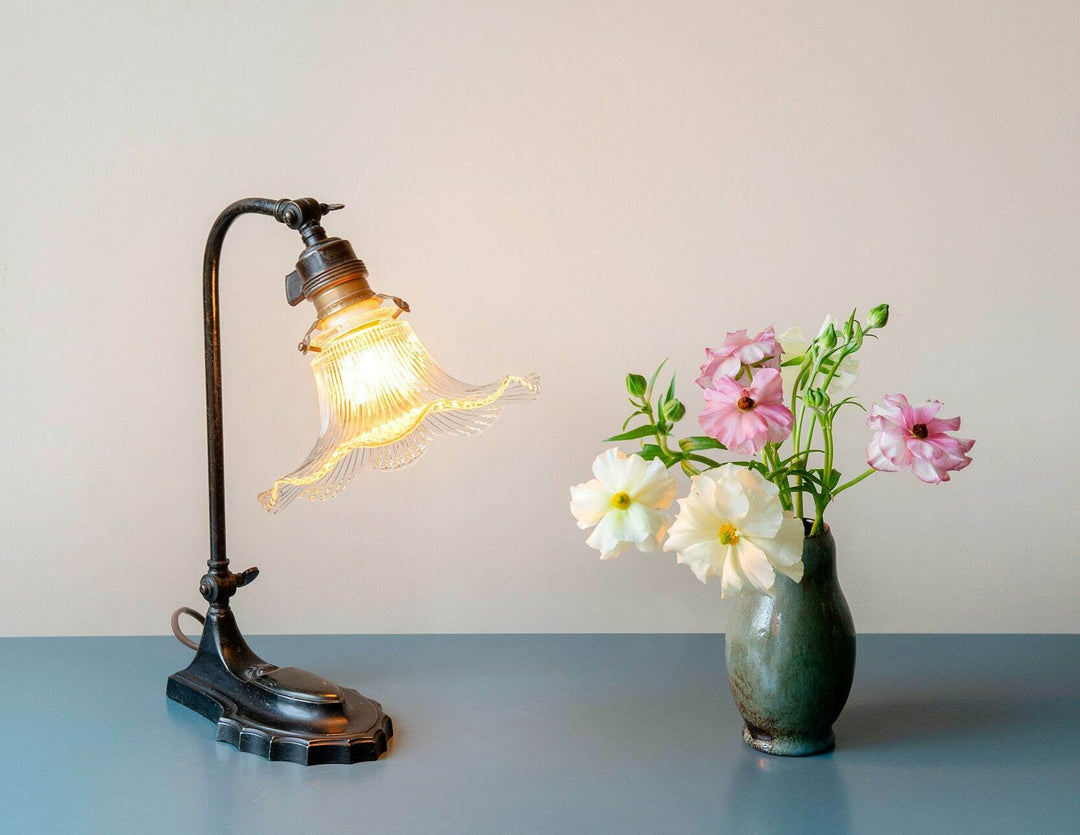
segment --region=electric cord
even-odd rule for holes
[[[196,651],[199,649],[199,645],[186,636],[180,627],[179,622],[180,615],[186,614],[197,620],[201,624],[205,623],[204,617],[198,612],[188,607],[181,607],[172,613],[171,620],[172,631],[174,635],[180,643],[189,648]]]

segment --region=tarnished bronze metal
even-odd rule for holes
[[[303,670],[269,664],[255,654],[245,642],[230,607],[230,598],[259,575],[258,568],[232,573],[226,553],[222,397],[218,276],[223,239],[235,219],[245,213],[267,214],[300,233],[306,247],[293,274],[285,282],[290,305],[309,297],[321,312],[374,296],[367,284],[367,271],[346,240],[328,237],[319,222],[324,215],[343,206],[309,199],[279,200],[257,198],[235,201],[218,216],[210,231],[204,253],[203,284],[210,535],[210,556],[198,589],[209,605],[196,655],[188,667],[168,677],[167,696],[217,723],[217,738],[260,756],[304,764],[356,762],[375,759],[385,752],[394,728],[379,704],[350,689],[342,688]]]
[[[367,281],[368,271],[362,260],[357,257],[349,241],[334,237],[328,237],[320,225],[314,224],[306,228],[305,242],[311,241],[298,259],[295,271],[286,277],[286,297],[289,304],[294,306],[306,298],[314,303],[318,317],[322,318],[348,304],[370,298],[374,295]]]

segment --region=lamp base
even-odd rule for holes
[[[335,763],[345,764],[374,760],[384,753],[393,734],[392,720],[382,710],[381,705],[348,688],[342,688],[314,674],[292,667],[277,667],[262,660],[247,645],[237,627],[231,609],[210,606],[197,654],[189,667],[169,677],[166,696],[217,723],[217,739],[235,746],[241,751],[304,765]]]

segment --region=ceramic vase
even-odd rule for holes
[[[850,691],[855,665],[856,643],[853,619],[837,579],[834,540],[829,528],[811,537],[809,522],[804,522],[806,531],[803,547],[804,576],[799,583],[777,574],[774,595],[745,595],[736,599],[725,641],[726,666],[732,694],[744,720],[743,739],[752,748],[774,755],[805,756],[829,751],[836,745],[832,727],[844,707]]]

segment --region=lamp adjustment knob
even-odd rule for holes
[[[260,573],[258,567],[250,567],[236,576],[236,583],[237,587],[245,586],[254,581]]]
[[[294,200],[286,199],[278,201],[274,213],[276,218],[290,228],[300,230],[309,225],[317,224],[322,217],[331,212],[344,208],[344,204],[319,202],[313,198],[299,198]]]
[[[200,580],[199,593],[211,604],[220,603],[226,603],[236,592],[240,588],[253,582],[259,574],[259,569],[254,566],[238,574],[230,572],[222,574],[216,574],[209,572]]]

